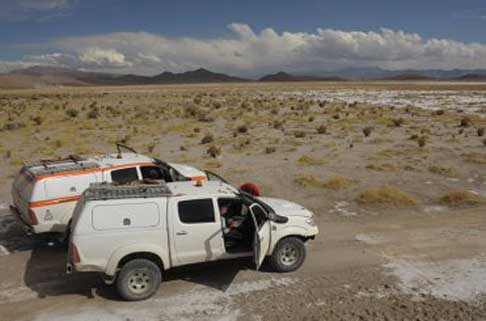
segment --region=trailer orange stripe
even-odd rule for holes
[[[42,206],[54,205],[69,202],[73,202],[78,200],[82,196],[80,195],[72,195],[74,196],[69,196],[52,199],[39,201],[31,202],[29,203],[29,207],[31,208],[44,207]]]
[[[62,177],[69,176],[80,175],[99,172],[113,169],[117,169],[135,166],[143,166],[154,165],[157,163],[149,162],[139,162],[137,163],[132,163],[110,166],[112,167],[105,167],[86,169],[76,170],[56,173],[36,176],[35,179],[38,180],[55,177]]]

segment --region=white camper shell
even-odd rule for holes
[[[95,185],[85,191],[74,212],[68,258],[67,271],[88,272],[101,272],[108,283],[115,282],[120,295],[126,300],[142,300],[154,294],[159,286],[163,271],[182,265],[243,257],[254,257],[256,267],[260,268],[265,257],[269,257],[269,262],[274,269],[281,272],[293,271],[300,267],[306,256],[305,242],[318,234],[318,229],[313,220],[313,213],[300,205],[285,200],[263,197],[256,198],[222,182],[206,181],[196,182],[159,183],[154,185],[125,186]]]
[[[134,153],[117,153],[119,154],[100,155],[84,158],[77,156],[59,160],[46,160],[29,163],[22,167],[15,179],[12,188],[12,194],[13,204],[10,208],[22,222],[29,233],[44,233],[48,232],[65,233],[71,218],[74,207],[82,192],[93,183],[110,182],[123,184],[132,181],[136,181],[144,179],[162,179],[168,181],[203,180],[207,178],[205,173],[195,168],[184,165],[163,162],[157,159]]]

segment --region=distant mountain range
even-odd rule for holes
[[[323,77],[315,76],[295,75],[284,72],[278,72],[278,73],[266,75],[258,79],[258,81],[342,81],[346,80],[346,79],[336,76]]]
[[[210,83],[245,82],[255,81],[268,82],[315,81],[376,80],[445,80],[468,81],[486,81],[486,70],[465,70],[461,69],[449,70],[405,70],[393,71],[376,68],[365,68],[345,69],[334,71],[313,72],[306,75],[302,74],[292,74],[283,71],[266,75],[256,80],[231,76],[221,73],[217,73],[201,68],[196,70],[179,73],[166,72],[153,76],[130,75],[90,72],[67,68],[46,66],[35,66],[13,71],[6,74],[0,74],[0,88],[27,88],[47,86],[80,86],[115,85],[173,84]]]

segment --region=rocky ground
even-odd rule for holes
[[[327,83],[98,88],[87,88],[0,92],[0,184],[0,310],[3,320],[339,320],[486,320],[486,218],[486,146],[484,104],[486,85],[441,83]],[[319,237],[308,245],[308,257],[303,267],[295,273],[275,274],[268,271],[254,271],[250,261],[232,261],[181,268],[167,273],[159,292],[153,299],[136,303],[120,302],[113,290],[91,274],[68,276],[64,274],[65,250],[46,239],[27,238],[7,209],[11,181],[23,160],[59,156],[71,153],[111,152],[113,142],[122,140],[144,153],[216,171],[237,185],[247,181],[256,182],[266,195],[291,199],[313,210],[321,231]]]

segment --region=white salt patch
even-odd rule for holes
[[[306,97],[312,99],[347,102],[345,103],[362,102],[374,105],[383,105],[399,107],[415,106],[421,108],[430,110],[445,109],[453,110],[462,109],[468,112],[477,112],[483,110],[486,103],[486,94],[484,91],[464,90],[432,90],[428,91],[420,90],[378,90],[356,89],[341,89],[331,90],[328,89],[324,90],[316,90],[294,91],[285,94],[288,95],[294,95]]]
[[[169,321],[202,320],[209,320],[230,321],[239,319],[240,311],[234,301],[236,296],[249,294],[256,291],[266,290],[273,287],[288,286],[299,280],[291,278],[272,279],[234,283],[224,292],[205,286],[197,286],[186,293],[164,298],[155,298],[139,302],[107,303],[103,306],[96,306],[92,305],[47,311],[36,316],[35,321],[62,321],[66,320],[75,321],[124,321],[128,320],[135,321],[154,321],[165,320]]]
[[[357,214],[356,212],[351,211],[346,208],[347,207],[349,206],[349,202],[343,201],[335,203],[334,209],[332,209],[328,212],[332,214],[337,214],[345,217],[354,216],[358,215]]]
[[[9,209],[9,208],[8,204],[4,202],[0,202],[0,210],[5,210]]]
[[[446,179],[451,182],[456,182],[461,181],[457,178],[450,178],[450,177]]]
[[[32,299],[37,297],[37,293],[31,290],[30,288],[26,287],[14,287],[16,288],[12,288],[0,289],[0,302],[5,303],[21,302],[27,300]]]
[[[0,256],[5,256],[10,255],[10,252],[2,245],[0,245]]]
[[[486,293],[486,257],[478,257],[471,259],[456,259],[437,262],[424,262],[401,259],[393,259],[385,266],[392,275],[396,276],[399,280],[399,286],[400,290],[407,294],[416,295],[421,293],[431,295],[438,298],[454,301],[462,301],[473,302],[481,295]]]
[[[353,238],[356,240],[364,243],[373,245],[382,243],[384,239],[380,236],[372,234],[358,234]]]
[[[437,213],[444,212],[448,211],[448,208],[444,206],[427,206],[422,210],[427,213]]]

